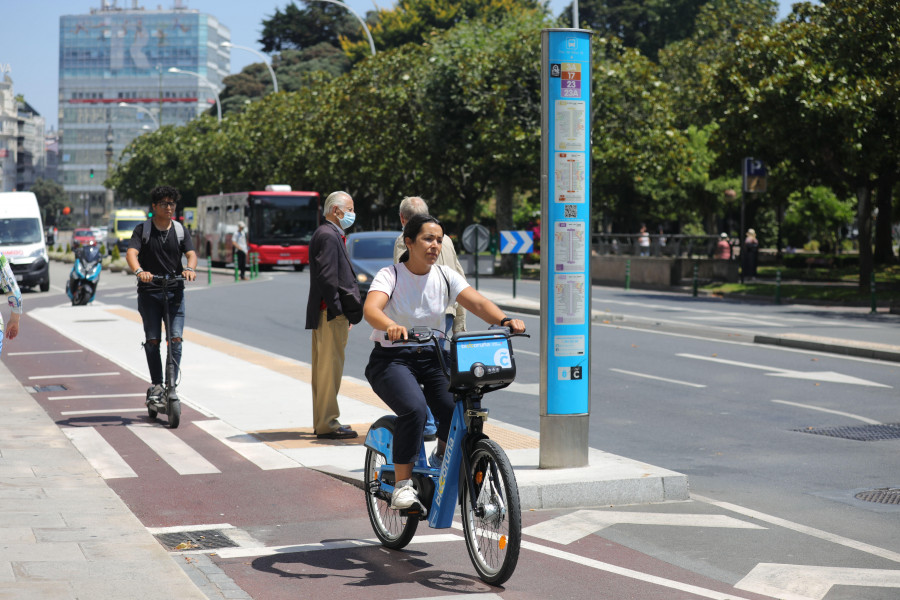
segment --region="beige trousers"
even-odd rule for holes
[[[345,357],[345,349],[349,335],[349,322],[343,314],[328,322],[327,311],[323,310],[320,314],[318,329],[312,331],[312,371],[313,419],[315,434],[328,434],[341,426],[338,420],[340,413],[337,398],[340,388]]]

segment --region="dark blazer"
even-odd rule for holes
[[[357,280],[344,242],[337,226],[327,221],[316,229],[311,239],[309,247],[310,284],[307,308],[306,329],[318,329],[321,301],[325,302],[329,321],[342,314],[354,325],[362,320],[363,312]]]

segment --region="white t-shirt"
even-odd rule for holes
[[[456,302],[458,294],[470,286],[462,276],[453,269],[434,265],[427,275],[417,275],[409,271],[405,263],[400,263],[380,270],[376,275],[368,292],[379,291],[389,295],[389,300],[384,309],[385,314],[396,323],[409,329],[416,326],[424,326],[443,331],[446,325],[444,317],[447,307]],[[394,346],[392,342],[385,340],[385,331],[373,330],[370,339],[387,347]]]

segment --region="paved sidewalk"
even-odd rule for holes
[[[146,529],[4,365],[0,362],[0,410],[3,416],[0,431],[0,597],[9,600],[74,599],[203,600],[207,598],[152,535]]]

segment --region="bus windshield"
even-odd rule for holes
[[[276,244],[283,245],[308,245],[318,224],[318,209],[316,196],[267,196],[254,196],[252,200],[249,238],[252,243],[262,245]]]

